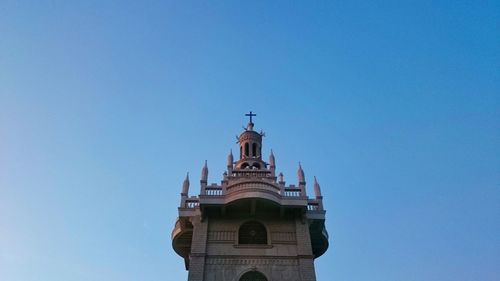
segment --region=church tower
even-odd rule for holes
[[[250,122],[238,138],[239,150],[239,157],[236,162],[231,151],[227,157],[227,170],[224,174],[220,184],[208,184],[208,169],[206,160],[202,169],[199,196],[189,196],[190,181],[188,174],[182,186],[179,215],[172,233],[172,244],[174,249],[184,260],[186,268],[189,272],[188,281],[315,281],[314,259],[322,255],[328,248],[328,236],[325,226],[325,211],[323,207],[320,186],[315,177],[313,187],[314,197],[307,197],[305,175],[299,162],[297,175],[298,185],[286,185],[283,174],[275,175],[276,165],[272,149],[267,163],[262,158],[262,139],[265,134],[254,131],[252,116],[257,116],[250,111]]]

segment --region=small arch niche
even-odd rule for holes
[[[241,281],[268,281],[266,277],[261,273],[257,271],[250,271],[246,273],[238,280]]]
[[[255,221],[250,221],[241,225],[238,232],[238,243],[241,245],[267,245],[268,241],[267,236],[267,232],[266,228],[262,223]]]

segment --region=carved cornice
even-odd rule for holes
[[[206,264],[209,265],[270,265],[293,266],[298,266],[298,258],[287,258],[280,256],[273,257],[267,256],[254,256],[250,257],[246,256],[234,256],[230,257],[210,256],[206,256]]]

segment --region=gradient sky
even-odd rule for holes
[[[312,178],[316,174],[324,193],[331,247],[316,263],[318,280],[359,281],[500,281],[500,3],[496,1],[199,1],[22,1],[2,0],[0,4],[0,279],[4,281],[187,280],[182,259],[172,251],[170,236],[176,217],[182,181],[187,171],[191,172],[191,196],[199,191],[198,181],[204,159],[209,160],[209,182],[220,182],[229,149],[236,150],[235,137],[247,122],[244,112],[256,111],[255,128],[266,131],[263,153],[275,152],[278,171],[283,171],[287,183],[295,183],[298,160],[303,163],[310,195]]]

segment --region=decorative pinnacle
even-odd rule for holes
[[[188,172],[185,179],[184,180],[182,190],[182,194],[186,195],[188,194],[190,182],[189,181],[189,172]]]
[[[297,174],[298,172],[298,177],[299,183],[305,183],[305,177],[304,172],[302,168],[300,161],[299,164],[299,168]]]
[[[275,166],[275,157],[273,153],[273,152],[272,148],[270,154],[269,159],[269,163],[271,166]]]
[[[201,180],[203,181],[207,181],[208,179],[208,172],[207,161],[206,159],[203,167],[202,170]]]
[[[316,178],[316,176],[314,176],[314,190],[316,197],[321,197],[322,195],[321,196],[321,191],[320,186]]]
[[[232,149],[231,149],[227,159],[227,165],[228,167],[232,167],[234,160],[232,152]]]

